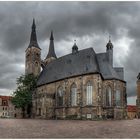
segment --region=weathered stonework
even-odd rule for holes
[[[38,75],[40,73],[41,67],[40,67],[41,65],[41,61],[40,56],[41,58],[40,54],[41,55],[40,49],[33,46],[32,48],[27,48],[26,52],[26,56],[25,59],[26,57],[25,64],[25,73],[28,74],[33,73],[34,75]]]
[[[55,118],[64,119],[72,117],[83,119],[82,118],[90,119],[99,118],[107,118],[107,116],[112,116],[112,118],[119,119],[125,118],[126,114],[126,103],[124,97],[125,94],[124,89],[126,88],[126,84],[124,82],[117,80],[103,80],[99,74],[89,74],[91,75],[87,75],[75,77],[48,84],[38,87],[35,94],[36,97],[33,98],[33,108],[37,108],[34,111],[35,116],[42,118],[50,119]],[[86,85],[89,80],[93,85],[93,102],[91,106],[86,105]],[[77,86],[77,105],[75,106],[71,106],[70,103],[70,88],[74,82]],[[111,107],[106,107],[104,103],[104,97],[105,89],[109,86],[110,86],[112,90],[112,103]],[[57,89],[60,87],[58,86],[62,86],[64,91],[64,103],[62,107],[57,106]],[[116,89],[122,90],[121,91],[121,106],[116,106],[115,103],[115,97]],[[41,109],[41,114],[39,114],[39,109]]]

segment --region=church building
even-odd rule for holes
[[[37,41],[36,29],[35,20],[33,20],[30,42],[25,52],[26,54],[25,69],[25,73],[28,74],[32,73],[38,76],[37,87],[35,91],[32,96],[32,118],[58,119],[94,119],[103,118],[122,119],[126,117],[127,107],[126,83],[124,79],[124,71],[122,67],[113,67],[113,45],[110,39],[106,46],[106,52],[100,53],[96,53],[93,48],[88,48],[80,50],[76,43],[72,46],[72,50],[69,54],[62,56],[58,58],[55,52],[54,39],[53,32],[51,32],[50,38],[49,49],[48,53],[45,59],[41,61],[41,49]]]

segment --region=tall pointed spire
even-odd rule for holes
[[[35,19],[33,17],[32,29],[30,39],[30,43],[28,47],[36,47],[40,49],[38,44],[37,41],[36,30]]]
[[[54,57],[52,58],[57,58],[56,54],[55,53],[54,46],[54,42],[53,31],[51,31],[50,42],[48,55],[47,55],[46,59],[49,58]]]
[[[35,21],[34,17],[33,19],[32,30],[35,30],[36,28]]]
[[[50,40],[54,40],[53,33],[53,31],[51,31],[51,33]]]

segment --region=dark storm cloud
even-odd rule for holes
[[[93,46],[93,47],[98,46],[98,50],[105,50],[106,43],[102,37],[105,36],[108,38],[108,34],[110,34],[113,41],[119,40],[125,36],[126,37],[134,41],[130,44],[130,50],[128,56],[121,60],[120,59],[121,65],[125,67],[125,77],[128,82],[128,95],[131,96],[136,94],[135,88],[136,82],[136,77],[140,69],[139,55],[140,49],[140,27],[139,29],[140,21],[140,2],[0,2],[0,55],[1,59],[0,64],[0,74],[1,78],[0,83],[0,88],[4,88],[11,89],[15,88],[16,81],[13,81],[22,73],[24,73],[24,68],[20,66],[24,65],[25,58],[24,60],[25,50],[29,43],[31,30],[32,18],[35,17],[36,21],[38,42],[41,44],[45,41],[47,41],[46,50],[48,49],[48,44],[50,32],[53,28],[54,31],[55,41],[56,44],[64,40],[68,42],[72,39],[71,38],[78,37],[79,39],[85,36],[90,36],[91,42],[94,44],[87,44],[87,48]],[[66,53],[61,51],[57,51],[59,54],[56,55],[63,55]],[[94,39],[95,36],[99,36],[99,38],[95,40]],[[79,46],[80,50],[86,46]],[[114,53],[114,54],[121,53],[121,49],[120,51]],[[114,60],[116,64],[118,60]],[[62,50],[58,48],[57,48],[56,50]],[[123,31],[127,31],[124,33]]]

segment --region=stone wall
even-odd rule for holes
[[[91,119],[106,116],[106,114],[113,113],[113,118],[119,118],[116,114],[120,112],[125,115],[125,104],[126,106],[125,99],[125,94],[126,83],[116,80],[103,80],[100,75],[101,74],[91,74],[87,75],[79,76],[67,79],[44,85],[37,88],[35,96],[33,98],[33,111],[34,117],[45,118],[49,118],[47,119],[54,118],[61,118],[61,119],[73,117],[80,118],[86,118]],[[92,84],[93,88],[93,94],[92,105],[86,105],[86,85],[89,80]],[[105,91],[108,86],[110,86],[112,90],[112,104],[111,108],[107,108],[104,103],[104,97]],[[73,83],[75,83],[77,87],[77,105],[72,107],[70,103],[71,87]],[[63,105],[58,107],[57,102],[57,89],[61,86],[63,89],[64,96],[63,101]],[[117,89],[121,90],[121,106],[117,107],[115,105],[115,94]],[[121,115],[121,118],[124,118],[124,115]]]
[[[30,47],[32,48],[27,48],[26,53],[25,59],[26,57],[25,64],[25,72],[26,74],[30,74],[33,73],[34,75],[38,75],[40,72],[41,66],[40,68],[41,64],[41,54],[40,49],[35,47]]]

